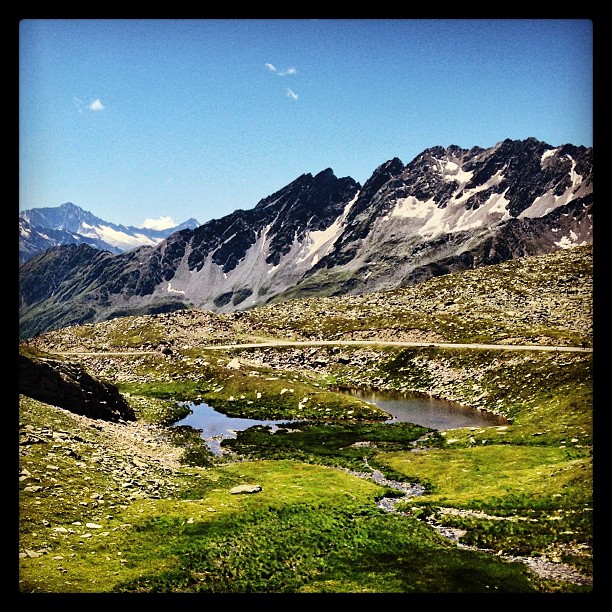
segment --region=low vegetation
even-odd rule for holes
[[[377,314],[385,300],[378,296],[318,300],[317,332],[300,324],[315,305],[278,304],[233,317],[184,312],[121,319],[44,334],[21,347],[37,353],[81,350],[100,354],[74,356],[91,374],[116,385],[138,414],[136,423],[104,423],[20,396],[19,588],[22,592],[273,593],[534,593],[591,591],[593,570],[592,354],[435,348],[317,347],[209,351],[208,345],[224,343],[234,334],[242,339],[315,334],[342,335],[356,330],[357,305],[376,301],[376,316],[358,323],[364,331],[389,330],[400,319]],[[487,269],[499,297],[494,310],[482,309],[482,316],[505,322],[493,334],[466,332],[479,316],[460,306],[446,326],[440,328],[441,313],[418,319],[421,333],[442,335],[448,340],[471,338],[548,338],[547,342],[578,345],[593,336],[582,314],[569,323],[551,303],[554,288],[558,304],[571,310],[586,302],[586,280],[571,292],[589,273],[586,250],[575,249],[552,258],[534,258]],[[439,432],[407,423],[388,423],[381,409],[337,390],[339,386],[423,392],[502,415],[507,423]],[[231,416],[290,420],[277,429],[255,426],[222,443],[223,455],[213,455],[196,430],[176,425],[199,401]],[[468,272],[422,284],[423,302],[412,301],[416,318],[431,301],[461,305],[479,289]],[[518,290],[529,305],[525,325],[514,326]],[[419,494],[407,497],[388,482],[420,484]],[[251,495],[231,492],[242,484],[261,487]],[[542,293],[538,318],[532,313],[539,287],[553,287]],[[142,355],[113,356],[103,352],[141,350]],[[395,512],[380,506],[383,499],[394,499]],[[418,287],[391,293],[418,296]],[[372,480],[373,469],[385,475],[386,482]],[[506,275],[516,275],[517,283],[504,282]]]

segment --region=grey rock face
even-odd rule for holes
[[[20,268],[20,334],[22,338],[75,323],[96,322],[124,315],[163,312],[194,307],[224,314],[272,302],[301,297],[367,293],[410,285],[435,276],[531,255],[537,255],[592,242],[592,149],[570,145],[555,147],[531,138],[523,141],[506,140],[491,148],[432,147],[405,166],[397,157],[381,165],[362,187],[349,177],[337,179],[332,170],[303,175],[250,210],[241,210],[198,227],[176,232],[156,246],[145,246],[120,255],[99,254],[86,245],[57,247],[32,258]]]
[[[51,404],[90,418],[112,421],[135,421],[135,415],[132,409],[114,386],[94,379],[79,366],[49,359],[35,359],[19,354],[19,390],[21,394],[46,403]]]

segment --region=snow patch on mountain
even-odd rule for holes
[[[58,245],[86,243],[100,250],[106,250],[116,254],[142,246],[155,246],[174,232],[184,229],[194,229],[200,224],[193,218],[179,225],[167,226],[171,219],[167,217],[156,220],[147,220],[143,226],[139,228],[114,224],[96,217],[89,212],[71,203],[67,202],[57,207],[37,208],[23,211],[19,214],[20,236],[20,262],[22,263],[39,252]],[[147,224],[159,227],[146,227]],[[167,225],[162,230],[161,225]]]
[[[86,236],[93,238],[97,238],[104,242],[121,250],[126,251],[136,247],[146,245],[153,246],[159,243],[161,239],[154,240],[150,237],[142,233],[129,234],[123,231],[121,231],[107,225],[100,225],[95,228],[83,222],[80,234]]]
[[[592,242],[592,149],[567,145],[555,149],[532,138],[524,141],[507,140],[489,149],[462,149],[456,146],[430,148],[406,165],[397,157],[379,166],[363,186],[349,177],[337,178],[330,168],[314,176],[306,173],[250,210],[241,210],[193,229],[175,232],[160,243],[112,256],[106,253],[99,258],[91,247],[101,248],[92,235],[111,240],[124,229],[156,239],[143,229],[125,228],[86,217],[72,205],[65,207],[61,216],[48,209],[36,217],[47,224],[61,222],[65,229],[46,231],[50,239],[28,240],[26,256],[58,243],[71,246],[20,266],[20,325],[23,333],[35,333],[47,325],[67,324],[90,319],[152,309],[175,308],[180,304],[221,313],[245,309],[272,300],[378,291],[421,282],[429,277]],[[59,270],[67,299],[59,301],[55,292]],[[86,221],[88,237],[69,233]],[[50,315],[38,324],[42,303]],[[34,230],[23,220],[22,236]]]
[[[433,198],[424,203],[413,196],[407,196],[409,197],[397,201],[394,207],[390,213],[390,217],[409,217],[426,219],[433,210],[437,208],[437,204]]]
[[[177,226],[177,225],[170,216],[165,217],[161,217],[157,219],[147,219],[142,223],[140,227],[146,229],[161,230],[165,230],[173,228]]]
[[[433,197],[424,203],[413,196],[411,196],[397,201],[388,217],[400,217],[418,219],[422,220],[422,225],[416,230],[419,236],[430,239],[441,234],[460,232],[509,219],[510,215],[507,209],[508,201],[503,193],[492,193],[480,207],[473,209],[466,209],[461,204],[465,197],[451,199],[445,208],[440,208]]]
[[[537,218],[545,215],[557,208],[565,204],[586,192],[582,189],[583,185],[583,177],[578,174],[575,170],[576,164],[573,159],[570,174],[571,185],[566,189],[562,195],[557,195],[551,192],[548,192],[542,196],[535,199],[532,205],[521,213],[518,218]]]
[[[297,263],[302,263],[310,259],[310,267],[314,266],[320,259],[328,254],[343,231],[346,218],[354,204],[358,196],[357,194],[352,200],[348,202],[344,208],[342,213],[335,219],[333,223],[323,230],[317,230],[308,232],[306,238],[301,246],[302,253],[297,258]]]
[[[557,148],[554,148],[546,150],[542,155],[540,159],[542,164],[547,158],[555,156],[559,150],[558,146]]]
[[[498,186],[504,179],[503,169],[499,169],[487,182],[467,190],[463,190],[458,197],[453,197],[453,203],[458,204],[462,204],[478,193],[485,191]]]
[[[436,163],[436,168],[443,180],[456,182],[460,185],[466,185],[473,176],[473,172],[463,170],[459,163],[450,159],[442,159],[432,156],[432,160]]]
[[[553,243],[560,248],[564,249],[568,249],[589,244],[589,242],[583,240],[579,240],[578,237],[574,231],[570,230],[569,235],[563,236],[560,240]]]
[[[172,283],[168,282],[167,291],[169,293],[174,293],[178,294],[185,295],[185,291],[183,290],[179,290],[172,288],[171,284]]]
[[[510,218],[507,208],[508,202],[504,193],[492,193],[485,203],[476,209],[467,209],[463,211],[461,215],[445,225],[444,232],[448,233],[461,232],[482,227],[495,224]]]

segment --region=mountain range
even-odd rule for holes
[[[120,316],[197,308],[220,312],[231,312],[291,298],[365,293],[406,286],[443,274],[592,243],[593,164],[592,149],[568,144],[555,147],[531,137],[525,140],[505,140],[490,148],[432,147],[406,165],[397,157],[381,164],[363,186],[350,177],[338,178],[329,167],[315,175],[305,173],[249,210],[241,210],[199,226],[175,231],[156,245],[145,245],[120,254],[102,251],[83,243],[53,247],[28,259],[20,268],[20,336],[24,338],[72,324],[100,321]]]
[[[73,244],[86,244],[96,248],[118,254],[142,245],[154,246],[172,233],[187,228],[194,229],[199,226],[198,220],[192,218],[181,224],[162,230],[149,228],[118,225],[103,220],[69,202],[56,207],[35,208],[23,211],[19,214],[19,260],[21,264],[37,254],[54,246]]]

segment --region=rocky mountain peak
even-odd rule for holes
[[[161,230],[148,228],[139,228],[114,224],[99,218],[69,201],[57,207],[35,208],[21,212],[19,216],[20,232],[19,247],[21,264],[36,254],[56,246],[72,244],[86,244],[96,248],[118,254],[143,245],[154,246],[175,231],[195,228],[200,224],[193,218],[174,227]]]
[[[195,228],[177,232],[155,247],[142,247],[127,253],[90,257],[63,254],[63,246],[22,266],[20,277],[21,333],[29,335],[54,326],[101,320],[127,313],[141,313],[195,307],[221,312],[242,310],[273,301],[305,296],[365,293],[418,283],[430,277],[525,256],[543,254],[592,242],[592,149],[570,145],[554,147],[531,138],[524,141],[505,140],[487,149],[476,147],[466,150],[455,145],[428,148],[406,165],[396,156],[379,166],[362,186],[350,177],[338,178],[330,167],[314,175],[305,173],[249,210],[239,210]]]

